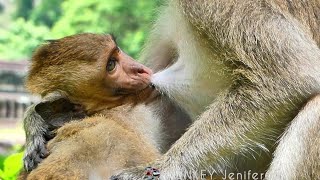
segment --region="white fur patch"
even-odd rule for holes
[[[158,89],[166,94],[185,108],[194,119],[204,110],[207,105],[209,105],[222,90],[228,86],[231,80],[226,78],[225,74],[221,73],[224,68],[220,61],[213,58],[217,57],[212,51],[200,43],[204,40],[197,39],[194,35],[194,31],[188,22],[185,21],[180,10],[172,6],[166,9],[168,13],[162,13],[156,25],[161,32],[163,39],[167,39],[169,43],[173,43],[177,48],[179,55],[177,62],[168,68],[162,71],[157,73],[152,77],[152,81]],[[170,14],[170,18],[166,16]]]

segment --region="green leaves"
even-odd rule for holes
[[[3,165],[2,164],[3,169],[0,169],[0,179],[5,180],[15,180],[20,171],[22,167],[22,164],[23,152],[19,152],[21,153],[16,153],[9,156],[4,160]]]
[[[11,59],[25,59],[31,56],[33,49],[37,47],[45,38],[48,38],[49,30],[46,26],[37,26],[31,21],[26,21],[22,18],[19,18],[9,25],[8,29],[0,29],[0,58]]]
[[[69,35],[86,32],[101,33],[111,33],[116,34],[120,47],[130,55],[136,58],[141,49],[145,39],[151,26],[152,20],[155,16],[154,9],[159,6],[161,0],[143,1],[121,0],[110,0],[106,1],[96,0],[54,0],[50,1],[42,1],[31,10],[29,15],[24,15],[15,19],[6,27],[0,27],[0,59],[13,59],[30,58],[33,50],[46,39],[60,38]],[[18,5],[23,6],[23,3]],[[29,6],[24,8],[30,8]],[[22,10],[24,7],[20,7]]]
[[[84,32],[107,33],[114,33],[118,38],[119,43],[122,49],[128,52],[132,56],[137,57],[143,43],[150,27],[153,15],[152,16],[153,11],[157,4],[157,1],[152,1],[110,0],[107,2],[99,0],[93,0],[89,1],[85,0],[68,0],[63,2],[62,7],[63,14],[53,27],[52,31],[53,37],[60,37],[72,34]]]

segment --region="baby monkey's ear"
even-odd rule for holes
[[[26,148],[24,158],[24,167],[26,171],[30,171],[36,167],[48,154],[46,147],[47,141],[51,139],[55,136],[55,130],[70,121],[84,118],[86,115],[83,109],[78,105],[73,103],[65,96],[60,92],[52,92],[44,97],[39,103],[30,106],[25,113],[24,118],[24,127],[26,134]]]

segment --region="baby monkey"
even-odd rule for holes
[[[30,107],[25,114],[24,124],[27,137],[26,150],[24,160],[25,170],[31,173],[22,178],[33,179],[87,179],[99,177],[106,179],[116,172],[114,171],[149,162],[157,158],[159,154],[156,148],[159,123],[151,114],[150,110],[142,104],[136,104],[148,101],[156,94],[150,82],[152,71],[148,68],[136,62],[119,48],[113,36],[85,33],[49,41],[38,48],[33,55],[30,69],[26,81],[26,87],[32,93],[41,95],[43,101]],[[52,137],[57,128],[56,136],[46,144]]]

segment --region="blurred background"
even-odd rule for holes
[[[130,0],[0,0],[0,180],[15,179],[22,165],[21,161],[25,136],[23,129],[22,121],[24,112],[29,105],[37,101],[37,98],[27,93],[24,87],[24,79],[26,75],[29,61],[32,53],[35,48],[45,40],[60,38],[65,36],[83,32],[104,33],[112,33],[116,36],[120,47],[134,58],[138,58],[139,54],[150,29],[151,29],[152,21],[156,15],[156,8],[160,6],[162,2],[161,0],[138,0],[134,1]]]

